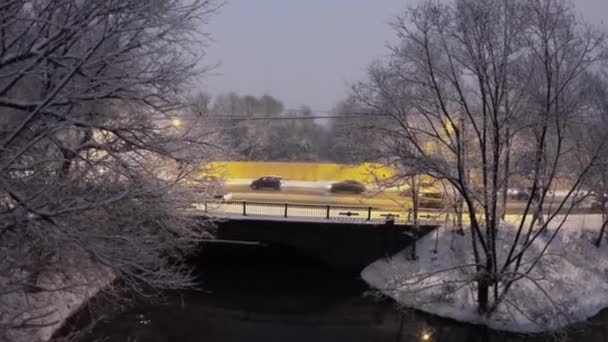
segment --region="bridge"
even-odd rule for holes
[[[339,268],[360,269],[378,259],[395,253],[438,226],[438,220],[446,218],[437,211],[424,211],[418,225],[412,224],[413,217],[404,197],[398,198],[397,192],[380,192],[373,186],[375,178],[391,176],[391,170],[376,164],[365,164],[354,166],[335,164],[293,163],[226,162],[209,165],[205,176],[222,179],[224,193],[229,194],[230,200],[214,200],[196,204],[195,208],[200,215],[212,218],[217,222],[216,240],[208,243],[271,244],[292,248]],[[333,182],[346,180],[351,179],[365,183],[369,190],[364,194],[330,193],[327,187]],[[281,176],[285,181],[280,191],[268,190],[252,190],[249,185],[256,178],[270,175]]]
[[[321,259],[335,266],[345,268],[360,268],[377,259],[400,250],[420,237],[444,223],[454,219],[451,210],[445,208],[442,200],[437,198],[423,199],[418,218],[418,224],[414,225],[411,201],[409,197],[403,195],[402,189],[377,189],[374,180],[394,174],[390,169],[380,165],[368,164],[353,166],[336,164],[290,163],[227,162],[214,164],[207,171],[207,176],[222,177],[225,193],[230,195],[230,199],[209,201],[195,204],[196,211],[202,216],[214,218],[217,222],[216,242],[275,244],[291,247]],[[366,184],[367,190],[364,194],[334,193],[327,190],[330,183],[352,178]],[[269,175],[282,176],[285,181],[280,191],[272,190],[252,190],[249,185],[254,178]],[[507,211],[516,216],[521,212],[523,203],[508,203]]]
[[[370,207],[366,208],[324,206],[306,204],[238,202],[205,203],[197,209],[216,222],[215,239],[206,243],[214,243],[276,245],[294,249],[337,268],[359,270],[377,259],[389,256],[413,243],[421,237],[439,226],[427,220],[415,226],[405,218]]]
[[[358,165],[347,165],[327,163],[248,162],[217,162],[208,164],[204,177],[220,179],[223,186],[223,192],[230,195],[229,201],[203,209],[225,214],[264,215],[276,217],[345,218],[343,217],[365,220],[382,220],[388,215],[401,222],[411,215],[411,199],[403,194],[404,187],[382,188],[377,187],[378,182],[394,175],[394,170],[379,164],[366,163]],[[284,181],[280,191],[270,190],[251,190],[250,185],[254,179],[270,175],[282,177]],[[367,190],[363,194],[330,192],[329,188],[332,183],[345,180],[355,180],[366,185]],[[439,209],[443,204],[438,199],[427,201],[423,197],[423,205],[431,209]]]
[[[413,214],[411,209],[403,210],[396,209],[392,210],[368,206],[353,206],[322,204],[313,204],[281,202],[259,202],[242,200],[244,201],[214,201],[195,204],[196,209],[216,218],[233,219],[238,218],[244,220],[245,218],[257,220],[266,219],[307,222],[330,221],[340,223],[376,224],[391,221],[397,225],[413,224]],[[440,224],[440,220],[449,220],[450,215],[440,210],[427,209],[419,214],[419,221],[423,221],[427,224]]]

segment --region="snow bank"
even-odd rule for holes
[[[418,261],[407,260],[410,253],[408,248],[390,258],[376,261],[362,271],[362,277],[367,283],[393,298],[402,305],[440,316],[460,321],[486,325],[494,329],[518,332],[539,332],[558,329],[572,323],[586,320],[608,306],[608,242],[598,248],[592,245],[601,224],[600,216],[577,216],[568,217],[564,226],[539,263],[529,274],[529,278],[524,278],[513,285],[503,303],[489,317],[482,317],[476,312],[472,247],[469,231],[463,237],[450,228],[443,227],[419,240],[417,244]],[[505,224],[500,228],[498,250],[499,260],[504,261],[508,252],[509,242],[514,240],[515,230],[510,224]],[[557,221],[549,229],[549,234],[541,234],[522,262],[523,267],[530,265],[532,259],[538,255],[551,235]]]
[[[36,285],[45,290],[34,293],[28,293],[21,290],[9,291],[11,281],[5,277],[0,277],[0,287],[7,291],[0,293],[0,325],[17,326],[24,325],[16,329],[8,329],[8,341],[22,342],[45,341],[49,340],[57,329],[90,298],[96,294],[104,287],[110,284],[116,278],[110,271],[87,262],[88,266],[80,269],[51,274],[42,275]]]

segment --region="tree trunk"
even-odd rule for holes
[[[604,221],[601,228],[597,239],[595,242],[596,247],[600,248],[599,247],[601,246],[601,242],[603,238],[604,233],[607,225],[608,225],[608,219],[607,221],[604,217]],[[605,216],[604,214],[603,216]]]
[[[413,213],[414,227],[416,232],[418,232],[419,216],[418,218],[419,212],[419,188],[414,175],[411,181],[411,189],[412,199]],[[411,254],[410,256],[411,260],[417,260],[416,249],[416,239],[412,242]]]
[[[455,210],[455,216],[457,231],[457,233],[463,236],[464,236],[463,221],[463,211],[464,202],[462,198],[462,196],[460,196],[457,201],[456,203]]]
[[[484,314],[489,312],[489,292],[490,286],[495,282],[493,281],[495,272],[494,268],[493,259],[491,255],[486,255],[486,263],[485,267],[480,275],[478,282],[478,310],[480,314]]]
[[[509,128],[507,124],[507,143],[505,155],[504,176],[503,186],[502,201],[503,206],[501,214],[501,218],[504,222],[506,216],[507,208],[507,202],[508,198],[507,194],[509,186],[509,177],[510,169],[509,171],[510,157],[510,151],[511,145],[510,141],[511,141],[510,137]]]
[[[488,312],[489,292],[489,284],[486,274],[477,283],[478,287],[477,291],[478,311],[480,314],[484,314]]]

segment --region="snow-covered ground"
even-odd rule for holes
[[[0,277],[0,287],[4,290],[0,295],[0,325],[7,325],[9,329],[6,337],[9,341],[22,342],[48,341],[57,329],[90,298],[97,294],[102,288],[110,284],[115,277],[110,271],[88,262],[80,261],[81,268],[77,270],[69,270],[59,273],[42,275],[36,285],[46,290],[35,293],[27,293],[21,290],[10,291],[11,280],[5,277]],[[22,326],[16,329],[10,329],[14,325]]]
[[[601,215],[573,215],[567,219],[563,228],[547,250],[545,255],[528,276],[515,283],[498,309],[486,318],[476,312],[474,283],[472,279],[474,273],[471,241],[469,231],[463,236],[448,227],[443,227],[419,240],[416,247],[418,260],[414,261],[408,260],[409,249],[404,250],[387,260],[378,260],[363,270],[362,277],[368,283],[405,306],[460,321],[486,325],[494,329],[521,332],[538,332],[558,329],[572,323],[586,320],[608,305],[608,240],[598,249],[593,243],[601,225]],[[531,260],[539,254],[561,219],[551,223],[549,234],[541,234],[523,260],[521,270],[525,270]],[[508,242],[513,241],[515,229],[506,222],[499,232],[500,244],[498,248],[500,261],[504,261],[508,252]],[[506,220],[511,222],[515,217]]]

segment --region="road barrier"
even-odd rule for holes
[[[320,219],[344,221],[360,221],[379,222],[394,221],[397,223],[410,223],[414,220],[411,210],[405,210],[401,212],[388,210],[369,206],[355,206],[304,204],[299,203],[279,202],[239,201],[214,201],[212,202],[205,202],[201,205],[195,205],[196,208],[210,214],[221,216],[270,217],[298,219]],[[419,211],[419,220],[436,223],[448,218],[444,210],[428,209]]]

